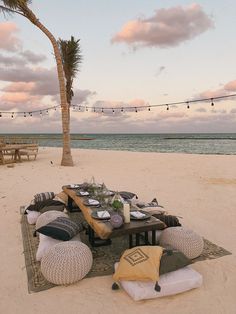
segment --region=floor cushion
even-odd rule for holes
[[[46,254],[43,257],[41,261],[41,271],[43,275],[48,281],[53,283],[59,285],[71,284],[80,280],[85,277],[90,270],[92,266],[93,260],[92,253],[89,247],[85,244],[81,242],[77,241],[68,241],[59,243],[50,248]]]
[[[66,213],[58,211],[52,210],[53,211],[48,211],[44,213],[41,214],[38,218],[36,222],[36,224],[35,228],[38,229],[43,226],[54,220],[58,217],[68,217],[68,215]]]
[[[28,223],[31,224],[35,224],[38,218],[41,214],[40,212],[36,211],[34,211],[26,210],[27,218]]]
[[[160,292],[155,291],[154,286],[156,284],[150,281],[149,282],[141,281],[120,281],[120,285],[129,295],[135,301],[147,299],[151,299],[160,297],[173,295],[187,291],[196,288],[200,287],[202,284],[202,275],[188,266],[180,269],[160,276],[159,283],[161,288]]]
[[[41,261],[42,258],[52,246],[53,246],[63,241],[55,239],[54,239],[50,237],[43,234],[39,234],[39,243],[38,248],[36,254],[36,259],[37,261]],[[80,241],[80,235],[78,234],[69,241]]]
[[[164,230],[163,231],[160,238],[160,245],[163,247],[176,249],[180,251],[190,259],[193,259],[197,257],[202,253],[204,245],[204,242],[202,237],[192,230],[184,227],[171,227]]]

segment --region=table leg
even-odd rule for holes
[[[140,234],[138,233],[136,233],[136,246],[139,246],[140,244]]]
[[[133,247],[133,243],[132,234],[129,234],[129,248],[132,248]]]
[[[152,245],[156,245],[156,230],[152,230]]]
[[[92,247],[98,247],[108,245],[112,244],[111,243],[111,239],[103,239],[96,237],[95,238],[95,233],[93,229],[92,229],[89,224],[88,229],[89,241]]]
[[[145,244],[148,245],[149,244],[148,237],[148,232],[146,231],[144,236],[145,238]]]
[[[3,152],[1,150],[0,153],[0,163],[5,164]]]
[[[72,205],[73,199],[68,195],[68,203],[67,207],[68,205],[68,209],[71,213],[73,208]]]

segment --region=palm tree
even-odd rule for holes
[[[29,20],[33,24],[41,30],[48,38],[52,44],[56,61],[58,77],[60,93],[61,107],[62,119],[63,141],[63,152],[62,156],[61,165],[66,166],[73,166],[73,162],[71,154],[70,141],[70,126],[68,105],[67,101],[65,84],[63,68],[62,60],[59,49],[58,44],[55,38],[52,34],[39,20],[28,6],[33,1],[29,0],[0,0],[0,11],[4,14],[13,14],[15,13],[21,15]]]
[[[79,70],[79,64],[81,63],[82,59],[80,47],[80,39],[77,40],[76,41],[72,35],[70,40],[65,40],[59,39],[58,42],[59,47],[62,60],[63,66],[66,82],[66,90],[67,102],[69,106],[69,118],[70,116],[70,108],[73,95],[74,97],[73,88],[73,81],[77,74]]]

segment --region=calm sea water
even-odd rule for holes
[[[180,133],[182,134],[81,134],[71,134],[71,147],[74,148],[90,149],[109,150],[131,151],[146,152],[159,152],[178,153],[201,154],[236,154],[236,133],[212,134],[186,134]],[[62,145],[61,134],[0,134],[0,136],[4,136],[7,138],[13,137],[31,139],[36,139],[40,146],[49,147],[61,147]]]

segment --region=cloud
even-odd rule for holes
[[[180,44],[197,36],[206,31],[213,26],[213,21],[206,15],[199,4],[194,4],[184,7],[178,6],[166,9],[162,9],[156,10],[155,14],[149,18],[141,18],[127,22],[117,34],[113,36],[111,42],[116,43],[123,42],[129,45],[136,46],[156,46],[162,48],[172,47]]]
[[[96,92],[91,91],[87,89],[85,90],[81,90],[78,89],[74,90],[74,96],[72,100],[73,104],[77,105],[78,104],[88,104],[88,99],[93,96],[96,95]]]
[[[18,50],[21,46],[21,42],[15,35],[19,30],[17,26],[13,23],[9,22],[3,22],[5,23],[0,23],[0,49],[7,51],[13,52]]]
[[[26,62],[23,59],[16,56],[5,56],[1,54],[0,55],[0,64],[1,64],[7,67],[10,66],[14,66],[25,65]]]
[[[235,92],[236,90],[236,80],[232,80],[234,81],[231,81],[226,84],[225,84],[224,88],[226,91],[230,91],[231,93],[231,91]]]
[[[27,62],[35,64],[33,63],[39,63],[45,60],[46,60],[46,56],[41,54],[36,54],[33,52],[29,50],[25,50],[27,51],[24,51],[20,53],[24,58]]]
[[[197,112],[203,112],[201,113],[205,112],[204,113],[208,111],[206,109],[201,107],[202,108],[198,108],[194,110]]]
[[[15,82],[17,83],[12,83],[3,88],[2,87],[2,91],[12,93],[25,92],[29,92],[34,88],[35,84],[36,83],[31,82],[27,83],[23,82]]]

